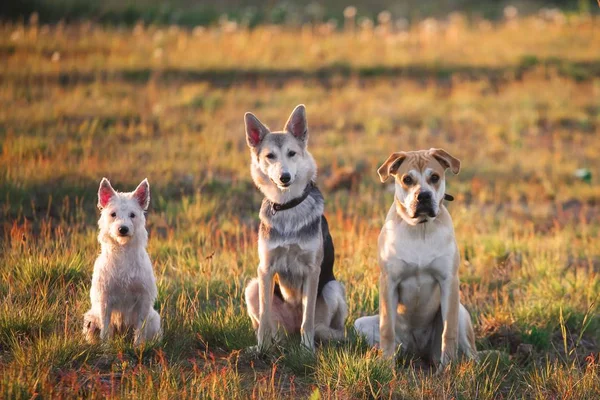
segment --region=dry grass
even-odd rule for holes
[[[599,351],[600,233],[598,175],[600,171],[600,82],[597,71],[600,31],[590,17],[572,17],[563,23],[544,23],[534,18],[489,26],[468,26],[456,21],[435,34],[413,26],[407,34],[363,31],[355,34],[264,27],[252,32],[209,30],[198,32],[152,28],[134,31],[82,25],[59,28],[2,25],[0,31],[0,221],[0,397],[231,398],[370,398],[596,398],[600,390]],[[249,109],[277,129],[297,103],[306,103],[311,131],[310,146],[320,168],[320,183],[341,171],[354,170],[352,189],[326,190],[326,210],[335,244],[337,274],[349,290],[348,344],[326,346],[312,356],[291,345],[266,359],[255,359],[241,351],[256,341],[242,302],[243,286],[256,270],[257,209],[262,198],[250,181],[242,117]],[[449,179],[449,191],[458,199],[450,205],[461,253],[462,299],[472,314],[480,348],[501,350],[478,365],[459,363],[443,376],[433,376],[413,360],[403,360],[393,369],[353,336],[353,319],[378,310],[376,239],[393,194],[378,182],[375,170],[391,151],[433,147],[444,147],[463,161],[463,172]],[[95,195],[100,177],[108,176],[117,188],[131,188],[148,176],[153,197],[149,214],[150,250],[159,284],[158,306],[164,321],[165,339],[138,350],[119,337],[107,347],[85,345],[80,333],[82,313],[87,309],[92,263],[97,253]],[[591,184],[573,177],[579,167],[592,171]],[[529,355],[521,344],[533,345]]]

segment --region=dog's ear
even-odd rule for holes
[[[460,171],[460,167],[461,165],[460,160],[454,157],[442,149],[431,148],[428,153],[431,155],[446,169],[450,168],[453,174],[457,175]]]
[[[112,198],[112,197],[116,195],[116,191],[112,187],[108,179],[102,178],[99,188],[98,193],[98,199],[97,208],[101,209],[105,208]]]
[[[294,109],[285,125],[285,130],[289,132],[296,138],[305,144],[306,144],[308,137],[308,128],[307,123],[305,106],[301,104]]]
[[[256,116],[249,112],[247,112],[244,117],[245,122],[246,136],[248,146],[252,148],[256,147],[261,143],[265,136],[269,131],[267,127],[263,124],[261,122]]]
[[[385,182],[389,177],[391,175],[395,174],[402,163],[406,158],[406,152],[397,152],[391,154],[388,158],[379,168],[377,172],[380,178],[381,182]]]
[[[138,203],[145,212],[148,209],[150,201],[150,189],[148,180],[146,178],[139,184],[133,193],[133,196]]]

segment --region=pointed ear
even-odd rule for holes
[[[112,197],[116,195],[116,191],[112,187],[108,179],[102,178],[99,188],[98,193],[98,201],[97,206],[100,210],[106,207],[112,198]]]
[[[150,187],[147,178],[140,183],[133,193],[133,196],[145,212],[148,209],[150,201]]]
[[[246,136],[248,146],[252,148],[256,147],[260,144],[267,133],[269,133],[269,129],[255,116],[251,113],[247,112],[244,117],[245,122]]]
[[[291,133],[295,137],[302,142],[306,143],[308,138],[308,127],[307,123],[305,106],[301,104],[294,109],[289,118],[285,126],[285,130]]]
[[[431,148],[429,151],[430,155],[431,155],[446,169],[450,168],[453,174],[458,174],[460,171],[460,167],[461,165],[460,160],[454,157],[442,149]]]
[[[406,152],[397,152],[391,154],[385,162],[381,165],[377,171],[379,175],[381,182],[385,182],[389,177],[391,175],[395,174],[402,163],[406,157]]]

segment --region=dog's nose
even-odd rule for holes
[[[120,235],[124,235],[128,234],[129,230],[130,229],[126,226],[120,226],[118,229],[118,231]]]
[[[291,175],[288,173],[282,173],[280,177],[280,181],[283,183],[289,183],[291,179]]]
[[[420,203],[430,202],[431,200],[431,193],[429,192],[420,192],[417,197],[417,201]]]

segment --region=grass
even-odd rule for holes
[[[544,22],[537,16],[492,24],[457,20],[431,33],[416,23],[403,32],[362,29],[354,33],[326,31],[320,26],[299,28],[264,26],[254,30],[217,28],[191,31],[175,27],[114,28],[82,23],[49,27],[6,23],[0,29],[0,169],[0,397],[221,398],[596,398],[600,390],[600,287],[599,208],[600,140],[598,118],[600,91],[597,20],[587,15],[570,15],[564,22]],[[244,350],[256,342],[243,301],[243,288],[256,271],[257,211],[262,198],[250,180],[242,116],[249,109],[274,128],[279,128],[297,103],[306,103],[310,128],[310,148],[319,166],[319,184],[325,194],[327,215],[336,248],[336,274],[346,285],[349,311],[347,343],[323,345],[313,356],[300,349],[294,336],[264,359]],[[458,363],[443,375],[434,375],[417,359],[400,359],[396,365],[386,363],[353,334],[354,319],[378,311],[377,237],[392,197],[389,185],[380,185],[375,171],[391,151],[434,147],[443,147],[464,162],[459,176],[448,176],[448,190],[457,200],[449,205],[461,254],[461,299],[471,314],[480,350],[491,350],[480,364]],[[148,214],[149,248],[160,291],[156,305],[163,319],[164,339],[139,350],[120,337],[105,346],[85,344],[81,335],[82,315],[88,308],[92,267],[96,252],[96,190],[104,175],[120,190],[131,190],[146,176],[152,185],[152,205]],[[331,186],[326,182],[350,168],[356,176],[349,189]],[[592,172],[588,181],[573,174],[582,167]]]

